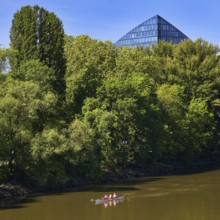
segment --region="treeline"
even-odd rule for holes
[[[144,170],[157,163],[164,164],[170,164],[177,162],[183,164],[188,164],[197,159],[211,159],[220,156],[219,136],[220,130],[220,65],[219,48],[201,39],[195,41],[187,40],[177,45],[165,42],[161,42],[151,48],[137,48],[115,47],[113,43],[94,40],[87,36],[71,37],[64,34],[62,23],[55,15],[40,7],[25,6],[15,13],[10,34],[10,48],[0,48],[0,182],[15,181],[22,183],[43,187],[70,185],[82,181],[102,180],[107,172],[118,176],[132,166]],[[10,70],[8,74],[4,72],[10,62]]]

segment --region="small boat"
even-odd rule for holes
[[[124,200],[125,196],[119,196],[119,197],[108,199],[103,199],[105,198],[100,199],[96,199],[95,202],[95,204],[99,204],[107,202],[116,201],[116,202],[120,202]]]

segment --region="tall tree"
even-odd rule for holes
[[[43,8],[36,5],[32,7],[30,6],[25,6],[20,9],[22,10],[15,12],[10,33],[10,47],[17,52],[10,58],[10,62],[12,70],[17,70],[17,69],[23,61],[38,59],[49,67],[54,69],[55,75],[56,80],[52,82],[53,87],[59,92],[64,91],[64,77],[65,69],[64,46],[64,32],[62,23],[60,19],[53,13],[49,12]]]

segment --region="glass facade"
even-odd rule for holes
[[[142,23],[133,29],[121,38],[114,44],[117,46],[128,46],[132,47],[139,46],[145,46],[143,47],[149,46],[152,44],[156,44],[161,40],[171,42],[175,44],[177,44],[185,39],[188,39],[188,37],[175,27],[164,19],[158,15],[157,15]]]

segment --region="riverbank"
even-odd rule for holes
[[[185,165],[176,162],[168,164],[158,163],[153,163],[144,169],[132,166],[122,171],[120,174],[106,173],[101,181],[92,182],[90,181],[77,181],[77,183],[71,185],[48,188],[39,188],[41,187],[36,188],[26,187],[19,184],[14,184],[10,183],[0,184],[0,199],[20,197],[27,196],[37,193],[46,193],[56,191],[72,189],[75,187],[82,185],[84,186],[89,184],[113,184],[121,181],[126,182],[134,181],[139,178],[142,177],[160,176],[175,175],[188,174],[204,172],[213,170],[220,169],[220,160],[214,160],[213,161],[207,160],[200,160],[198,161],[194,161],[193,163]]]
[[[26,188],[22,186],[18,185],[11,184],[7,183],[8,184],[1,184],[0,187],[0,199],[3,198],[9,198],[23,196],[27,195],[31,193],[31,190],[29,190]]]

